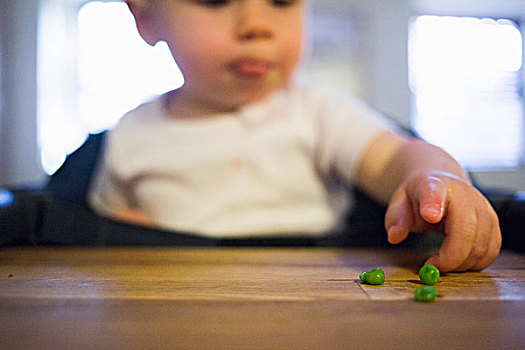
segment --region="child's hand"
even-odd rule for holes
[[[451,174],[442,172],[432,172],[415,175],[405,180],[396,190],[390,202],[385,219],[385,225],[390,243],[397,244],[404,240],[410,232],[436,231],[445,234],[444,242],[437,255],[433,256],[426,262],[435,265],[441,272],[473,270],[478,271],[489,266],[498,256],[501,245],[501,234],[497,216],[489,203],[481,193],[468,183]]]
[[[113,213],[113,217],[117,220],[133,224],[145,226],[154,226],[153,220],[148,216],[142,212],[136,209],[123,209],[125,210],[120,210]]]

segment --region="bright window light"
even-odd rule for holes
[[[413,95],[413,109],[412,121],[414,129],[425,139],[445,149],[471,170],[487,170],[497,168],[512,168],[522,164],[524,153],[524,117],[522,87],[523,83],[522,62],[523,58],[522,37],[519,29],[513,21],[459,17],[420,16],[411,20],[409,34],[409,62],[410,88]]]
[[[42,4],[39,37],[39,90],[38,125],[42,162],[45,171],[50,174],[60,167],[66,156],[80,146],[89,133],[96,133],[114,126],[124,113],[156,95],[182,86],[183,78],[165,43],[159,43],[154,48],[146,44],[139,36],[132,16],[123,2],[108,2],[96,1],[88,2],[79,9],[70,5],[71,1],[46,0]]]

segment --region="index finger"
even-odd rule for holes
[[[440,271],[445,272],[452,271],[458,268],[468,257],[474,246],[477,232],[477,215],[475,209],[470,207],[454,208],[454,204],[449,204],[445,220],[445,238],[438,254],[430,258],[426,263],[435,265]]]

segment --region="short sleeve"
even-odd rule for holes
[[[356,97],[329,90],[322,90],[317,98],[318,103],[314,120],[316,164],[323,173],[336,174],[348,182],[355,182],[360,160],[367,147],[377,135],[385,131],[395,129],[394,124],[381,114]]]
[[[88,195],[88,203],[95,212],[105,216],[109,216],[116,211],[129,208],[129,204],[125,194],[123,183],[113,169],[111,162],[112,156],[109,152],[112,150],[106,146],[103,153],[102,158],[97,167]],[[111,134],[110,132],[108,139],[107,145],[111,144]]]

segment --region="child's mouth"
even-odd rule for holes
[[[230,66],[233,72],[238,76],[242,78],[255,79],[264,79],[271,71],[271,65],[267,61],[254,59],[242,59],[232,63]]]

